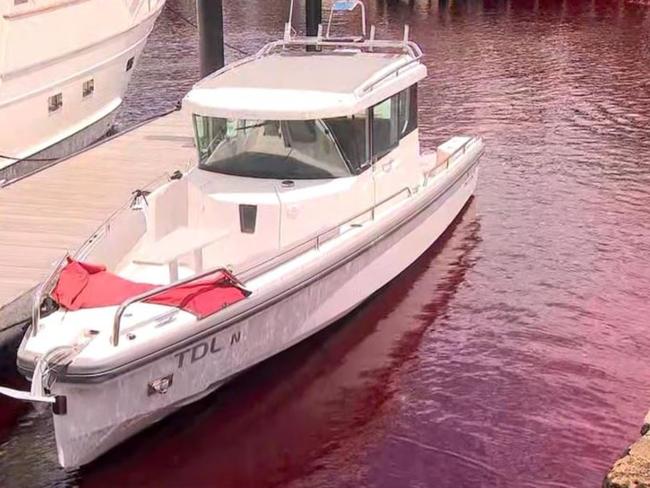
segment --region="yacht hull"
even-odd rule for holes
[[[104,136],[112,126],[116,111],[121,105],[135,67],[164,4],[161,0],[151,3],[152,10],[125,29],[100,40],[88,40],[88,44],[81,44],[74,49],[51,54],[52,58],[41,60],[32,66],[7,68],[0,86],[0,126],[13,128],[0,134],[0,180],[10,181],[30,173],[42,166],[80,150]],[[53,111],[49,107],[51,96],[61,95],[61,106]],[[51,14],[46,11],[32,15],[36,20]],[[14,38],[3,49],[14,50]],[[76,14],[73,6],[63,13]],[[93,83],[86,94],[84,83]],[[124,27],[115,25],[116,30]]]
[[[67,383],[63,381],[54,384],[53,394],[67,397],[67,412],[62,415],[53,415],[60,463],[69,469],[89,463],[119,443],[178,409],[212,392],[241,372],[289,348],[343,317],[408,267],[435,242],[461,211],[473,194],[477,183],[479,155],[473,154],[453,183],[423,208],[412,209],[411,216],[394,229],[379,238],[373,238],[371,245],[290,294],[251,315],[189,345],[185,348],[113,376],[98,377],[84,382]]]
[[[105,116],[71,136],[25,159],[16,162],[0,169],[0,185],[29,175],[56,162],[60,159],[67,157],[85,148],[98,141],[108,134],[113,126],[119,106]]]

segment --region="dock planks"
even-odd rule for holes
[[[0,309],[30,290],[48,275],[52,267],[68,250],[73,252],[115,210],[126,202],[134,189],[144,187],[165,174],[178,170],[184,171],[195,157],[189,116],[183,112],[173,112],[117,136],[29,177],[0,189]]]

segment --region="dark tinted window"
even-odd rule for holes
[[[417,115],[418,115],[417,96],[417,85],[413,85],[399,94],[399,117],[400,139],[407,135],[417,128],[418,124]]]
[[[399,94],[398,94],[372,107],[371,111],[372,121],[372,157],[378,159],[382,157],[397,145],[399,141],[398,110],[399,106]]]
[[[350,172],[342,153],[327,125],[320,120],[291,121],[226,119],[194,115],[194,126],[199,156],[199,166],[204,170],[238,176],[280,179],[319,179],[349,176]]]

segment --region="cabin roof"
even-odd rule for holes
[[[356,52],[330,52],[322,54],[298,53],[275,54],[261,58],[200,82],[196,88],[219,88],[230,87],[272,89],[305,90],[344,93],[352,92],[377,72],[389,66],[404,56],[403,54],[375,54]]]
[[[281,52],[253,59],[235,67],[218,72],[199,82],[185,99],[185,105],[190,107],[193,113],[218,117],[257,119],[311,119],[352,114],[395,93],[426,76],[426,69],[419,63],[412,63],[379,84],[375,89],[366,91],[360,89],[365,84],[377,79],[403,65],[412,58],[403,53],[374,53],[347,50],[318,53],[296,52]]]

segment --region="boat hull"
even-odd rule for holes
[[[48,148],[25,159],[16,162],[0,169],[0,186],[2,186],[3,182],[8,183],[24,177],[45,168],[61,159],[80,151],[85,148],[98,141],[108,134],[113,126],[114,122],[119,106],[112,111],[112,112],[71,136],[70,136]]]
[[[0,132],[0,182],[7,182],[27,174],[80,150],[104,136],[112,127],[116,111],[120,107],[134,70],[163,5],[159,0],[154,10],[125,30],[88,46],[82,45],[51,60],[41,61],[32,67],[16,69],[3,74],[0,90],[0,126],[12,127],[11,131]],[[63,100],[61,108],[53,112],[48,111],[50,96],[60,94]],[[92,91],[89,95],[82,95],[83,84],[90,80],[94,83]],[[13,49],[11,44],[4,49]],[[48,16],[47,12],[38,15]]]
[[[347,314],[409,266],[434,243],[460,212],[474,193],[478,174],[478,155],[472,155],[472,159],[454,183],[422,209],[413,209],[413,216],[351,258],[277,302],[234,324],[196,342],[181,350],[100,382],[76,383],[56,383],[53,393],[67,397],[67,412],[63,415],[53,415],[60,463],[65,467],[70,468],[89,463],[119,443],[181,407],[211,393],[236,375],[262,361],[285,350],[321,330]]]

